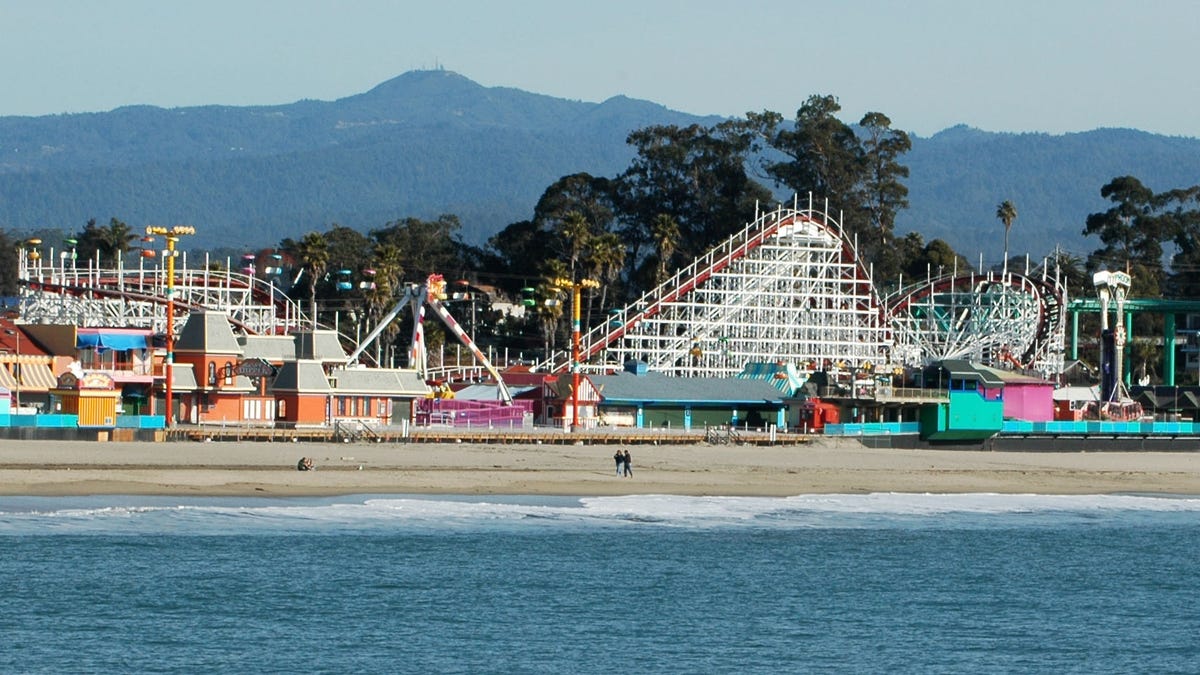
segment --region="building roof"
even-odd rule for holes
[[[242,347],[244,360],[259,358],[269,363],[276,364],[296,359],[296,342],[294,336],[282,335],[238,335],[237,340]]]
[[[750,379],[766,381],[786,396],[794,396],[807,380],[807,375],[803,375],[790,363],[750,362],[744,366],[743,371],[736,376],[739,379]]]
[[[331,391],[331,387],[320,362],[313,360],[297,360],[284,362],[280,367],[270,387],[273,392],[327,393]]]
[[[757,404],[782,404],[783,393],[767,382],[762,380],[729,378],[693,378],[671,377],[655,372],[639,375],[624,372],[612,375],[587,375],[600,394],[601,400],[606,403],[626,402],[672,404],[692,403],[697,404],[729,404],[734,403]]]
[[[1099,386],[1065,386],[1055,389],[1052,395],[1052,399],[1058,401],[1100,401]]]
[[[454,392],[454,398],[461,400],[501,400],[498,386],[494,384],[472,384]],[[508,387],[510,395],[515,398],[519,395],[539,388],[536,386],[508,386],[506,377],[505,380]]]
[[[298,331],[293,334],[295,341],[295,358],[320,361],[324,363],[346,363],[347,355],[343,349],[336,332],[329,330],[311,330],[309,331]]]
[[[174,345],[174,351],[206,353],[211,354],[225,354],[242,355],[243,351],[234,334],[227,315],[223,312],[196,310],[190,313]]]
[[[173,375],[172,382],[172,389],[183,391],[195,391],[198,387],[193,368],[188,364],[174,363],[168,370]]]
[[[334,368],[329,375],[334,380],[334,392],[339,393],[346,393],[400,396],[424,396],[429,393],[429,388],[416,370],[404,369],[361,368],[343,368]]]
[[[989,372],[1001,380],[1007,385],[1040,385],[1053,386],[1054,383],[1041,377],[1033,376],[1013,371],[988,367],[980,365],[976,365],[975,367]]]
[[[19,325],[8,319],[0,319],[0,353],[7,353],[15,355],[19,352],[21,356],[48,356],[47,352]]]
[[[980,382],[989,387],[1003,387],[1005,381],[997,375],[997,371],[970,362],[964,359],[946,359],[939,364],[940,368],[949,373],[950,377]]]

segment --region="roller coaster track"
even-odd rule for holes
[[[939,276],[901,289],[885,299],[888,321],[895,329],[896,341],[894,358],[913,365],[944,359],[962,358],[997,367],[1017,366],[1049,375],[1061,372],[1063,366],[1066,296],[1064,286],[1051,276],[1010,273],[1006,275],[988,275],[968,274]]]
[[[783,361],[820,369],[832,366],[891,365],[919,366],[946,358],[964,358],[999,367],[1018,366],[1048,375],[1060,373],[1063,366],[1066,296],[1063,284],[1051,274],[949,275],[910,285],[881,300],[856,248],[827,208],[815,208],[811,196],[807,203],[760,214],[756,220],[626,307],[614,311],[607,324],[595,326],[581,338],[580,368],[603,370],[633,359],[644,361],[649,369],[687,376],[731,375],[751,361]],[[570,354],[560,350],[538,366],[541,371],[560,372],[570,369]]]
[[[817,365],[879,363],[885,360],[889,337],[870,275],[826,205],[818,209],[811,197],[803,209],[798,202],[759,215],[753,222],[626,307],[615,311],[607,324],[594,327],[581,340],[581,361],[623,362],[628,359],[644,360],[651,369],[692,376],[735,375],[748,361],[806,362]],[[570,354],[558,351],[539,367],[557,373],[570,367]]]
[[[93,269],[85,270],[44,268],[25,263],[19,268],[19,282],[21,286],[21,315],[29,323],[63,323],[81,326],[111,326],[146,327],[161,332],[165,326],[164,306],[167,302],[166,273],[160,269]],[[308,325],[298,305],[271,283],[248,275],[220,270],[192,270],[181,268],[176,270],[174,284],[177,330],[190,310],[205,309],[222,311],[228,314],[232,323],[248,334],[284,333],[293,328]]]

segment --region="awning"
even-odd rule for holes
[[[25,389],[41,391],[51,389],[57,387],[57,380],[53,374],[49,366],[41,364],[28,364],[21,367],[21,388]]]
[[[131,334],[85,333],[77,335],[77,348],[100,348],[124,351],[147,348],[147,335]]]

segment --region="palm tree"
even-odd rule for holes
[[[327,266],[329,259],[329,250],[328,243],[323,234],[316,232],[310,232],[304,236],[296,246],[294,254],[301,264],[304,272],[308,272],[310,288],[310,304],[314,331],[317,327],[317,312],[316,301],[317,285]]]
[[[1006,200],[997,207],[996,216],[1003,224],[1005,229],[1003,267],[1003,273],[1006,275],[1009,256],[1009,235],[1012,223],[1017,217],[1017,211],[1015,206],[1010,200]]]
[[[404,271],[402,263],[404,251],[398,246],[391,243],[376,243],[373,248],[371,265],[375,271],[374,277],[375,287],[366,293],[366,301],[367,313],[371,320],[377,323],[390,309],[402,294],[398,292],[401,287],[400,281]],[[394,323],[386,327],[380,340],[381,344],[391,344],[399,330],[398,325]]]
[[[535,292],[536,305],[532,309],[532,317],[542,335],[544,354],[548,357],[556,346],[558,331],[565,314],[563,298],[564,290],[550,280],[567,276],[567,266],[559,259],[547,259],[540,267],[543,277],[542,281],[537,285]]]
[[[556,227],[556,233],[561,240],[563,252],[570,278],[574,279],[579,261],[589,245],[591,238],[591,229],[583,214],[577,211],[570,211]]]
[[[658,264],[655,272],[654,285],[660,284],[666,279],[669,263],[676,250],[680,236],[680,229],[676,220],[667,214],[658,214],[651,225],[651,238],[656,251]]]
[[[624,265],[626,252],[625,246],[619,235],[611,232],[607,232],[597,236],[593,239],[589,259],[592,274],[602,283],[601,290],[601,308],[606,308],[608,286],[615,281]]]

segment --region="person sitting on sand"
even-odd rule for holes
[[[297,468],[298,471],[310,471],[314,469],[314,464],[312,459],[308,457],[303,457],[298,461]]]

